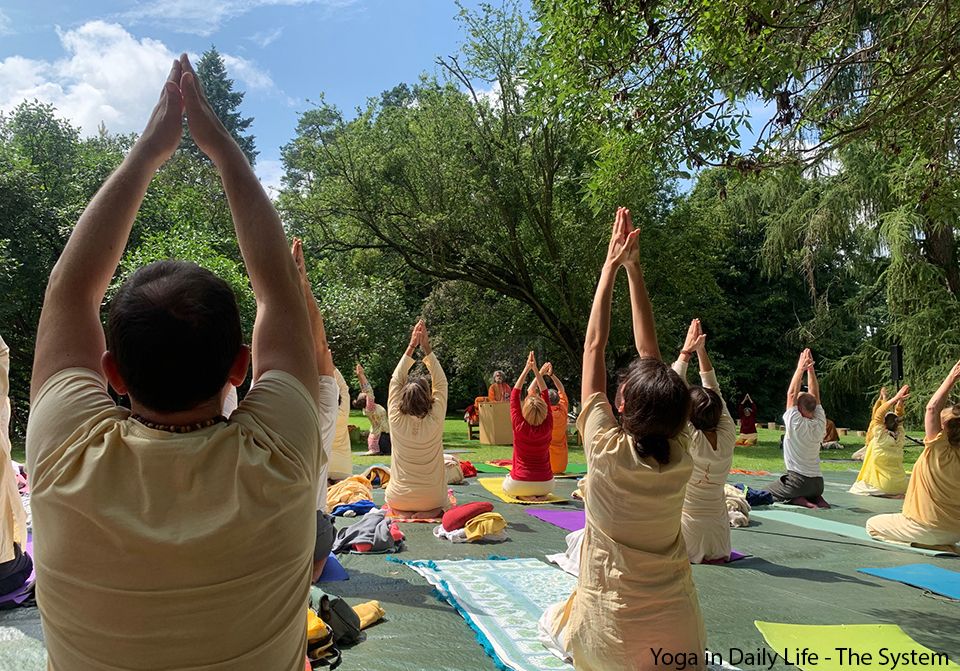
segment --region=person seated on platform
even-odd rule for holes
[[[390,455],[392,450],[391,435],[391,429],[388,414],[384,407],[376,403],[374,392],[365,375],[365,370],[361,364],[357,362],[355,371],[361,386],[361,391],[354,403],[354,407],[363,410],[371,425],[368,436],[368,450],[364,456],[381,455]]]
[[[315,547],[317,479],[325,464],[320,434],[318,365],[304,294],[279,216],[239,146],[213,111],[185,54],[175,61],[147,126],[81,215],[49,277],[37,332],[26,448],[31,484],[38,602],[50,669],[209,669],[303,671],[307,640],[304,619]],[[219,415],[230,387],[244,382],[252,352],[242,344],[241,319],[234,291],[227,282],[193,263],[170,260],[152,263],[133,271],[110,301],[106,340],[99,310],[125,249],[141,203],[153,177],[181,144],[184,110],[191,137],[219,173],[257,306],[252,342],[253,384],[229,420]],[[107,391],[107,384],[130,400],[130,410],[118,406]]]
[[[833,420],[827,418],[825,421],[825,430],[824,435],[821,441],[821,450],[828,449],[842,449],[839,433]]]
[[[632,671],[656,668],[654,653],[697,657],[687,668],[696,671],[704,669],[705,630],[681,529],[683,495],[693,467],[689,451],[690,392],[683,380],[661,360],[654,321],[638,255],[638,230],[633,229],[628,209],[618,209],[606,258],[603,264],[585,335],[582,375],[582,411],[578,418],[591,481],[585,492],[586,520],[581,549],[577,587],[567,600],[548,607],[539,621],[540,640],[554,653],[573,664],[578,671]],[[605,352],[610,330],[612,294],[619,267],[624,266],[629,280],[634,333],[639,356],[621,376],[623,403],[619,424],[606,395],[607,379]]]
[[[960,403],[946,408],[950,391],[960,378],[960,362],[956,363],[926,406],[924,448],[913,467],[901,513],[878,515],[867,519],[866,529],[872,538],[930,546],[946,546],[954,552],[960,551],[955,545],[960,542]]]
[[[557,475],[565,473],[568,462],[568,446],[567,431],[569,404],[565,389],[562,383],[554,373],[551,362],[547,362],[540,369],[541,378],[552,381],[555,388],[548,389],[549,404],[553,425],[550,446],[550,459],[552,474]],[[535,393],[537,379],[533,379],[528,389],[528,395]]]
[[[890,401],[875,405],[871,421],[871,429],[876,425],[882,428],[871,430],[870,447],[862,465],[856,481],[848,491],[853,494],[894,498],[902,498],[907,489],[908,480],[903,463],[903,452],[905,440],[905,432],[903,426],[903,418],[905,411],[904,400],[909,397],[909,387],[904,385]]]
[[[756,404],[752,399],[749,394],[746,394],[738,407],[739,425],[739,435],[736,441],[736,446],[753,446],[757,444],[758,437],[757,435],[756,412],[757,408]]]
[[[338,388],[334,373],[335,369],[326,334],[323,318],[307,276],[302,241],[294,237],[291,253],[297,269],[304,298],[307,308],[315,352],[320,389],[320,396],[318,405],[319,425],[324,462],[317,479],[316,512],[316,536],[312,577],[312,582],[316,582],[321,575],[336,539],[335,518],[327,513],[328,475],[338,417]]]
[[[487,400],[495,402],[509,402],[512,389],[506,379],[505,372],[498,370],[493,373],[493,382],[488,391]]]
[[[9,437],[9,427],[11,412],[9,393],[10,387],[9,383],[10,349],[0,336],[0,595],[7,595],[22,587],[29,578],[33,570],[32,557],[24,550],[27,539],[26,514],[17,486],[17,475],[11,460],[12,446]]]
[[[328,478],[335,483],[352,475],[352,453],[349,432],[350,402],[350,392],[346,381],[339,369],[334,367],[334,376],[338,389],[338,409],[335,432],[332,448]]]
[[[880,389],[878,397],[874,402],[871,412],[871,419],[865,434],[865,445],[851,455],[851,459],[864,461],[869,451],[869,447],[874,433],[878,427],[882,425],[882,421],[878,424],[873,418],[876,414],[878,407],[887,401],[887,390],[885,386]]]
[[[549,410],[549,395],[540,370],[538,370],[534,353],[530,351],[527,362],[511,393],[510,401],[511,419],[513,431],[513,455],[511,471],[504,477],[503,491],[513,497],[526,500],[538,500],[553,493],[554,482],[550,459],[550,448],[553,426],[553,418]],[[532,372],[535,377],[530,393],[523,397],[527,375]]]
[[[697,355],[702,386],[690,386],[692,405],[690,420],[692,435],[689,451],[693,461],[693,471],[686,488],[681,521],[689,562],[694,563],[729,560],[731,550],[730,527],[724,488],[733,459],[736,436],[736,427],[721,395],[718,381],[706,348],[706,336],[698,319],[691,322],[683,348],[672,369],[686,382],[688,362],[693,354]]]
[[[442,367],[433,351],[426,325],[422,319],[413,328],[409,344],[391,377],[387,407],[394,442],[390,476],[384,499],[394,513],[401,513],[406,517],[437,518],[449,505],[444,467],[443,434],[448,396],[448,382]],[[422,360],[431,378],[409,376],[410,370],[417,362],[413,357],[418,346],[423,352]]]
[[[819,386],[810,349],[805,349],[801,354],[788,390],[784,419],[785,431],[783,439],[783,449],[786,472],[779,480],[767,486],[767,491],[778,501],[784,501],[809,508],[829,508],[829,504],[823,499],[824,483],[820,466],[820,442],[825,433],[826,416],[820,403]],[[801,379],[806,371],[808,392],[800,392]]]

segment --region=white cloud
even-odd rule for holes
[[[53,61],[34,60],[12,55],[0,62],[0,110],[8,111],[24,100],[36,99],[54,105],[60,114],[82,129],[86,135],[95,134],[101,121],[113,132],[140,131],[157,100],[175,55],[161,42],[147,38],[137,40],[119,25],[98,21],[91,21],[73,30],[57,32],[67,57]]]
[[[93,20],[73,30],[57,31],[66,56],[54,61],[36,60],[13,56],[0,61],[0,111],[9,111],[22,101],[36,99],[56,107],[59,115],[67,119],[86,135],[95,135],[102,121],[110,132],[122,133],[141,130],[157,100],[176,54],[159,41],[147,38],[137,39],[119,25]],[[249,90],[272,91],[276,88],[270,75],[250,60],[222,53],[229,75]]]
[[[271,31],[261,31],[254,34],[247,39],[249,39],[262,48],[264,48],[268,46],[278,39],[283,34],[283,28],[279,27]]]
[[[12,22],[8,15],[0,9],[0,36],[6,36],[14,34],[14,31],[12,27]]]
[[[228,75],[237,80],[247,89],[262,90],[274,90],[274,82],[268,73],[258,68],[253,62],[241,57],[223,53],[221,56],[227,69]]]
[[[224,22],[262,7],[287,6],[318,5],[332,10],[347,7],[354,4],[357,0],[208,0],[204,3],[193,0],[148,0],[120,15],[123,19],[136,23],[149,23],[153,25],[160,25],[173,31],[208,36],[217,31]]]
[[[267,192],[271,199],[276,199],[282,186],[282,178],[285,171],[281,160],[258,160],[255,166],[255,171],[261,183]]]

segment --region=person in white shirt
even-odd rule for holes
[[[786,473],[776,482],[766,487],[775,499],[810,508],[829,508],[829,504],[823,499],[824,484],[820,467],[820,444],[825,432],[826,422],[825,412],[820,403],[819,386],[810,349],[805,349],[801,354],[787,394],[786,409],[783,418],[786,429],[783,444]],[[808,392],[800,392],[800,382],[806,372]]]

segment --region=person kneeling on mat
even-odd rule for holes
[[[788,391],[784,417],[785,431],[783,446],[786,474],[766,488],[775,499],[810,508],[829,508],[829,504],[823,499],[824,483],[820,466],[820,444],[825,432],[826,416],[820,403],[819,386],[810,349],[805,349],[801,354]],[[808,392],[800,392],[800,381],[806,371]]]

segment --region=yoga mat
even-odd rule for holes
[[[437,589],[441,599],[453,606],[475,632],[477,640],[499,668],[520,671],[570,670],[571,666],[546,650],[539,641],[537,621],[548,606],[567,599],[578,582],[575,578],[538,560],[529,558],[516,559],[411,561],[388,557],[388,561],[402,563],[422,576]],[[711,670],[736,668],[724,663],[706,667]]]
[[[533,510],[527,510],[526,513],[543,521],[552,525],[568,531],[576,531],[585,527],[585,510],[535,509]]]
[[[349,576],[347,572],[340,563],[336,557],[331,553],[328,558],[323,570],[316,583],[342,581],[348,580]]]
[[[960,671],[960,665],[946,661],[946,655],[942,656],[943,663],[931,662],[930,655],[939,654],[921,645],[908,636],[899,626],[890,624],[834,625],[801,625],[755,621],[755,625],[777,657],[777,662],[795,665],[804,671],[838,671],[892,669],[894,660],[898,671],[932,668]],[[850,652],[842,655],[838,648],[854,652],[860,657],[855,660],[850,658]],[[817,654],[818,659],[812,660],[809,653]],[[863,658],[867,653],[871,656],[869,663]],[[809,651],[805,658],[800,655],[805,650]],[[886,664],[882,655],[886,654]]]
[[[929,564],[911,564],[902,566],[886,568],[861,568],[857,571],[863,573],[927,590],[960,601],[960,572],[953,571]]]
[[[449,454],[454,455],[459,454],[463,454],[475,452],[475,450],[467,449],[445,449],[443,454]]]
[[[507,494],[503,491],[501,478],[478,478],[477,482],[490,492],[502,500],[508,503],[527,505],[536,505],[558,503],[565,503],[569,500],[552,494],[545,500],[533,501],[527,501],[515,498]]]
[[[816,516],[782,510],[765,510],[753,509],[750,514],[752,518],[782,522],[808,529],[830,532],[853,539],[866,541],[879,546],[906,550],[932,556],[952,557],[957,555],[947,552],[915,547],[906,544],[881,541],[876,540],[869,536],[864,527],[833,521]]]
[[[494,473],[505,474],[509,472],[509,468],[500,467],[485,463],[478,463],[474,465],[478,472],[479,473]]]

